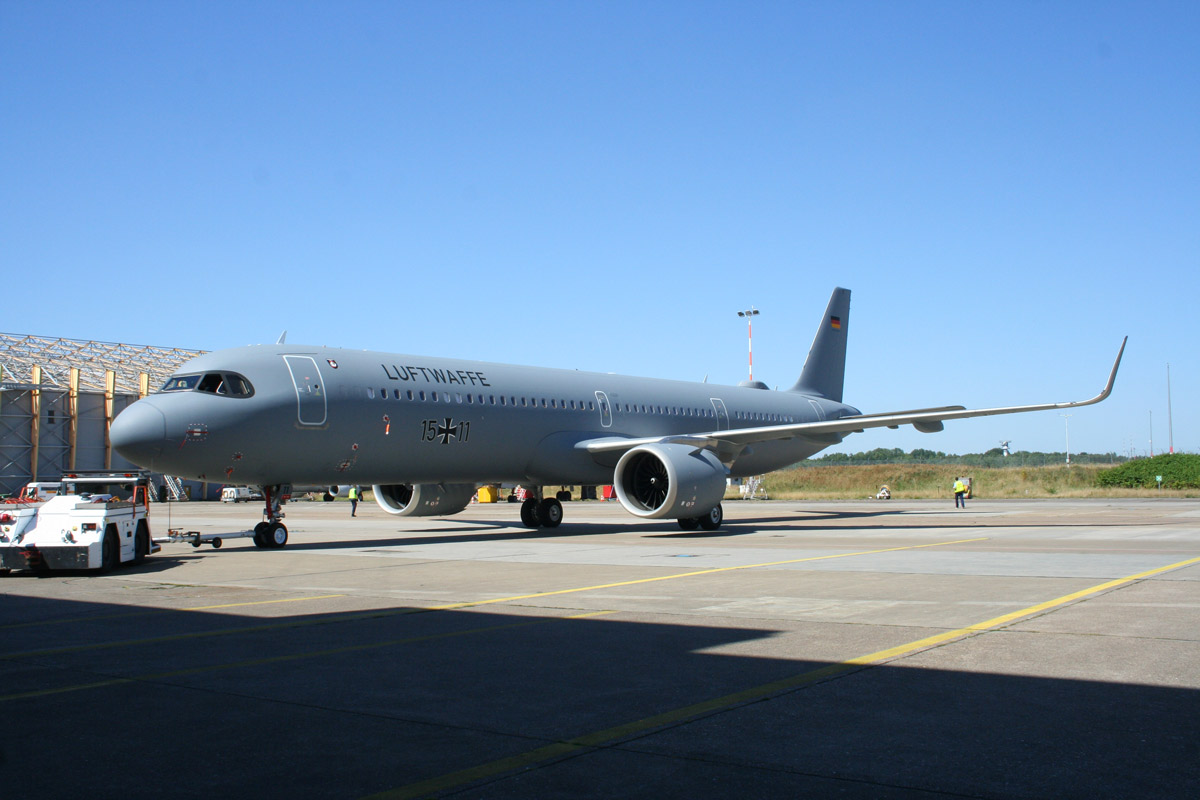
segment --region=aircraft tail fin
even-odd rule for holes
[[[842,402],[850,301],[850,290],[838,287],[834,289],[815,336],[799,379],[789,391],[818,396],[838,402]]]

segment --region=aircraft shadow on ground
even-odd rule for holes
[[[0,673],[11,678],[0,692],[0,709],[10,735],[0,742],[0,761],[7,797],[72,798],[95,781],[96,759],[64,757],[64,748],[105,741],[105,796],[364,796],[625,726],[621,735],[597,735],[564,763],[520,762],[486,789],[494,797],[592,795],[658,797],[732,796],[752,784],[758,797],[782,797],[838,791],[848,796],[894,796],[914,791],[970,796],[1197,796],[1200,692],[1189,689],[893,666],[862,668],[795,689],[751,690],[832,666],[799,650],[760,658],[731,654],[731,647],[758,642],[760,651],[777,632],[749,627],[588,619],[489,610],[437,611],[400,607],[374,611],[259,617],[209,611],[176,611],[5,594],[0,635]],[[170,753],[169,773],[147,782],[146,758]],[[715,699],[695,717],[678,710]]]

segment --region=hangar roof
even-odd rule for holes
[[[41,385],[68,388],[70,368],[77,367],[80,371],[80,390],[104,392],[106,370],[112,370],[116,377],[116,391],[120,394],[137,394],[139,390],[139,377],[143,372],[149,375],[151,391],[157,389],[182,363],[205,352],[198,350],[0,333],[0,385],[6,387],[31,385],[34,365],[42,368]]]

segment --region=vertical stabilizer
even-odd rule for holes
[[[814,339],[799,379],[790,391],[818,396],[838,402],[842,402],[850,300],[850,290],[835,287]]]

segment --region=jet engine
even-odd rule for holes
[[[475,484],[398,484],[394,485],[373,485],[373,490],[375,498],[379,506],[389,513],[401,516],[449,516],[462,511],[470,501],[476,490]]]
[[[642,518],[695,518],[708,512],[720,503],[725,493],[727,470],[714,453],[688,445],[655,443],[635,447],[624,454],[615,467],[614,487],[619,500],[627,511]]]

